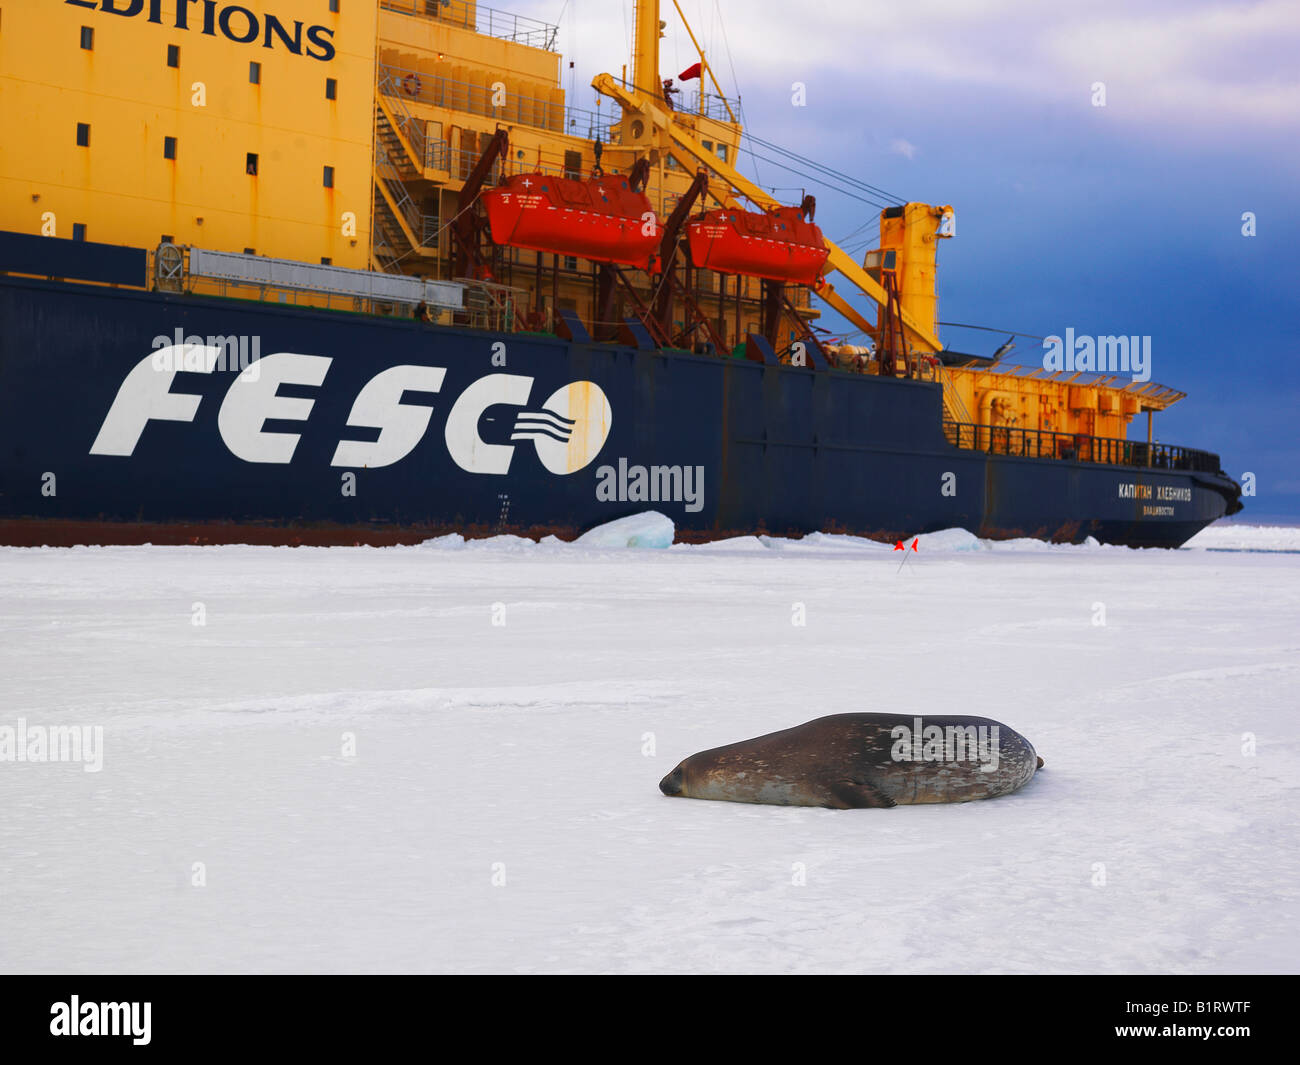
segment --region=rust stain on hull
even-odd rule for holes
[[[211,545],[238,544],[276,546],[387,546],[417,544],[432,538],[457,533],[471,539],[510,534],[537,539],[552,535],[573,540],[580,531],[572,526],[453,525],[449,524],[405,525],[273,524],[208,522],[144,523],[34,519],[0,521],[0,544],[19,547],[101,545]]]
[[[570,542],[586,530],[570,524],[375,524],[216,522],[126,522],[28,518],[0,520],[0,545],[18,547],[57,547],[155,544],[159,545],[370,546],[411,545],[454,533],[471,540],[501,535],[513,535],[536,540],[551,536]],[[1055,543],[1080,543],[1090,534],[1107,541],[1095,522],[1071,521],[1055,527],[1012,528],[983,525],[976,535],[993,540],[1028,538]],[[803,528],[771,529],[762,524],[746,528],[676,529],[674,543],[698,544],[746,536],[770,536],[798,541],[811,533]],[[831,522],[821,532],[859,537],[891,545],[936,529],[859,529]],[[1178,543],[1151,540],[1130,539],[1133,546],[1178,547]]]

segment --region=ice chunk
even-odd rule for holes
[[[675,528],[671,519],[658,511],[647,511],[611,521],[593,528],[578,538],[575,543],[586,547],[610,548],[636,547],[665,549],[671,546],[674,538]]]
[[[953,551],[971,551],[990,550],[989,544],[985,541],[981,540],[967,530],[958,528],[952,528],[914,537],[918,542],[918,550],[924,552]],[[910,547],[910,542],[904,541],[906,547]]]
[[[463,549],[466,544],[465,537],[457,532],[423,540],[419,546],[421,547],[445,550],[454,550]]]

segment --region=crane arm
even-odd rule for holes
[[[665,133],[677,147],[724,180],[757,206],[770,211],[781,204],[702,145],[695,136],[664,109],[623,88],[610,74],[598,74],[591,84],[595,90],[613,99],[627,110],[636,112]],[[885,305],[888,299],[884,289],[850,256],[829,239],[822,236],[829,253],[828,264],[878,304]],[[921,348],[935,353],[943,348],[936,336],[904,309],[900,308],[901,320],[911,339]],[[829,303],[856,324],[874,334],[877,330],[859,313],[847,314],[844,308],[853,308],[832,289]]]

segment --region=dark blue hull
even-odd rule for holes
[[[943,436],[939,385],[532,336],[430,327],[412,321],[0,276],[0,542],[13,544],[139,542],[400,542],[444,531],[573,535],[596,524],[651,508],[670,515],[684,540],[762,531],[783,536],[831,530],[887,539],[956,526],[987,536],[1174,547],[1236,506],[1237,487],[1226,475],[991,455],[952,447]],[[170,380],[127,376],[179,329],[183,336],[255,338],[265,365],[320,381],[234,389],[237,367],[178,371]],[[608,401],[606,423],[595,427],[543,403],[576,382],[591,382]],[[390,379],[408,387],[384,391],[373,379],[399,366]],[[446,370],[435,390],[430,369]],[[562,444],[570,431],[587,444]]]

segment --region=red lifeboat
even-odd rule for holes
[[[802,207],[781,207],[770,213],[720,209],[708,212],[687,225],[692,265],[723,273],[754,276],[776,281],[813,284],[820,275],[829,253],[824,244],[820,228],[804,218]]]
[[[603,175],[586,181],[533,173],[508,177],[498,186],[482,193],[494,243],[648,269],[659,248],[661,231],[649,199],[645,194],[632,188],[626,175]]]

